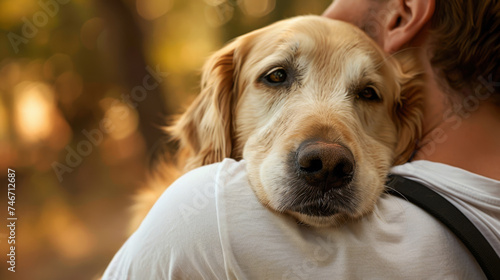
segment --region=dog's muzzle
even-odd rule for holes
[[[355,173],[355,160],[351,150],[339,143],[320,140],[309,140],[302,142],[289,160],[290,187],[284,200],[289,210],[312,216],[330,216],[340,212],[349,211],[355,207],[355,203],[353,199],[355,190],[350,185]]]

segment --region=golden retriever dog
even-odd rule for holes
[[[249,182],[260,202],[274,211],[291,215],[304,224],[315,226],[336,226],[347,220],[356,219],[370,212],[383,191],[389,168],[394,164],[406,162],[420,136],[421,104],[419,92],[422,80],[421,72],[409,53],[389,57],[363,32],[350,24],[314,16],[302,16],[281,21],[237,38],[210,57],[203,70],[200,95],[168,131],[179,143],[179,167],[183,172],[228,158],[246,161]],[[169,183],[159,180],[155,191],[142,193],[144,209],[148,209]],[[171,172],[165,169],[158,172],[165,174]]]

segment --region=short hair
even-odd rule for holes
[[[484,95],[488,90],[498,103],[500,99],[500,93],[498,89],[498,83],[500,83],[499,63],[500,55],[500,0],[436,0],[435,12],[431,20],[432,55],[431,62],[439,77],[444,78],[451,89],[460,92],[466,96],[477,93]],[[494,90],[492,82],[497,84]]]

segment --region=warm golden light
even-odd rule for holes
[[[28,142],[34,142],[42,140],[46,138],[50,135],[52,128],[52,120],[51,115],[54,108],[53,99],[54,99],[52,90],[45,85],[40,83],[23,82],[16,87],[15,92],[15,109],[16,131],[18,132],[22,139]]]

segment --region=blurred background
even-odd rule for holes
[[[174,114],[180,113],[198,93],[199,70],[207,57],[231,39],[280,19],[302,14],[320,14],[332,0],[52,0],[0,0],[0,180],[4,186],[0,186],[0,279],[94,279],[102,273],[114,254],[127,238],[127,224],[132,197],[144,181],[149,167],[169,149],[160,128]],[[7,271],[8,238],[7,223],[7,168],[15,169],[16,174],[15,207],[16,227],[16,273]]]

